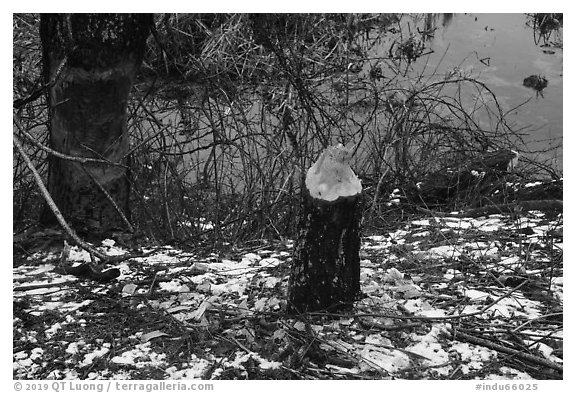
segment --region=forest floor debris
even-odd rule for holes
[[[396,228],[365,236],[361,252],[361,285],[363,296],[348,314],[314,313],[293,317],[285,316],[292,243],[261,242],[248,248],[231,247],[225,252],[189,252],[167,246],[150,256],[125,260],[115,266],[122,273],[117,279],[105,284],[56,273],[60,257],[58,251],[41,251],[15,262],[13,273],[14,291],[13,336],[13,378],[23,379],[562,379],[563,347],[563,215],[550,217],[535,211],[518,216],[496,215],[481,218],[443,217],[422,217],[413,219]],[[109,238],[98,247],[112,256],[127,252]],[[82,263],[90,260],[88,253],[72,246],[68,260]]]

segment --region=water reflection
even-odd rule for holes
[[[528,20],[527,24],[533,29],[534,41],[535,44],[545,47],[553,46],[562,48],[563,45],[562,40],[561,30],[563,23],[563,14],[559,13],[538,13],[534,14],[528,14]],[[544,51],[546,54],[554,51]]]
[[[202,104],[209,109],[194,119],[192,114],[181,113],[180,125],[196,132],[187,143],[196,145],[187,150],[197,158],[190,161],[189,173],[199,179],[208,179],[216,169],[217,154],[228,155],[218,170],[220,174],[237,173],[239,177],[250,178],[242,169],[242,160],[259,156],[261,143],[243,143],[257,133],[284,135],[294,141],[293,146],[304,140],[303,146],[311,152],[318,151],[318,141],[325,145],[348,141],[359,134],[364,146],[373,146],[373,150],[366,148],[358,154],[359,166],[366,172],[380,173],[382,162],[390,159],[387,145],[405,143],[406,149],[398,149],[398,163],[411,155],[411,149],[440,144],[442,134],[465,139],[467,130],[477,130],[488,138],[476,140],[470,137],[471,151],[493,149],[491,144],[503,127],[498,115],[505,111],[512,129],[524,131],[531,151],[549,155],[550,138],[562,139],[562,49],[556,47],[553,55],[545,53],[540,46],[534,44],[532,28],[527,24],[528,16],[523,14],[409,14],[378,31],[369,28],[363,45],[372,49],[368,52],[351,53],[344,67],[318,79],[317,94],[327,100],[319,107],[341,122],[316,128],[312,138],[310,127],[294,126],[299,135],[291,135],[291,123],[302,120],[303,116],[291,118],[280,107],[288,108],[292,95],[273,85],[263,85],[260,99],[255,93],[230,99],[224,117],[217,122],[210,120],[210,104]],[[282,150],[286,143],[279,139],[277,145],[261,150],[275,152],[271,157],[279,157],[291,150]],[[340,50],[352,52],[360,46],[334,46],[334,51]],[[446,118],[461,118],[461,124],[447,124]],[[403,169],[422,166],[420,162],[407,162]],[[428,112],[416,106],[424,104],[432,107],[433,111]],[[464,108],[455,114],[454,101]],[[496,106],[491,91],[495,94],[502,109]],[[394,61],[401,74],[388,65]],[[178,143],[168,141],[168,145],[180,148]],[[234,123],[237,118],[242,118],[244,123]],[[280,166],[275,158],[270,165]],[[441,151],[429,149],[440,157]],[[220,113],[222,108],[215,108],[214,113]],[[431,158],[425,157],[420,161],[428,162]],[[436,90],[428,87],[443,85]],[[178,125],[179,119],[170,120]],[[278,178],[286,176],[279,172]]]
[[[531,151],[546,151],[551,145],[550,139],[562,142],[562,91],[563,59],[562,14],[421,14],[405,16],[404,31],[419,31],[419,42],[425,43],[422,53],[430,52],[428,56],[417,59],[412,65],[414,74],[449,73],[456,68],[465,74],[476,77],[493,90],[505,111],[509,112],[509,120],[519,129],[523,129]],[[547,154],[560,155],[559,162],[561,166],[562,151]]]
[[[450,13],[446,13],[442,14],[442,26],[445,27],[449,25],[452,20],[454,14]]]
[[[546,78],[539,75],[532,75],[524,79],[523,84],[526,87],[532,88],[540,97],[544,98],[542,92],[545,87],[547,87],[548,83],[547,79]]]
[[[451,21],[453,20],[454,14],[452,13],[443,13],[441,14],[431,13],[429,14],[425,14],[425,30],[427,33],[431,33],[435,31],[439,24],[444,28],[450,25]],[[431,38],[433,37],[428,37]]]

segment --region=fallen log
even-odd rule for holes
[[[487,215],[496,214],[516,213],[520,211],[539,211],[546,212],[548,211],[563,212],[563,200],[533,200],[531,201],[518,201],[514,203],[491,205],[465,210],[456,216],[463,217],[479,217]]]
[[[473,208],[464,210],[456,214],[437,211],[418,207],[419,211],[440,217],[450,217],[461,218],[468,217],[473,218],[495,214],[507,214],[530,211],[535,211],[561,213],[563,210],[563,200],[533,200],[531,201],[517,201],[513,203],[496,204]]]
[[[493,152],[486,153],[462,163],[457,163],[432,173],[408,191],[408,198],[415,203],[423,203],[427,205],[442,205],[460,198],[469,199],[472,195],[480,196],[482,189],[491,189],[490,184],[499,183],[502,178],[514,168],[519,154],[512,150],[504,149]]]

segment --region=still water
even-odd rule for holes
[[[503,111],[507,112],[506,121],[512,130],[522,130],[527,147],[517,146],[528,158],[545,161],[561,170],[562,164],[562,149],[549,150],[553,146],[562,146],[563,119],[562,92],[563,50],[553,43],[562,43],[562,29],[549,38],[550,46],[543,47],[534,35],[534,30],[526,24],[529,20],[527,14],[421,14],[403,16],[401,26],[403,38],[417,31],[427,31],[426,51],[431,53],[416,59],[411,65],[407,78],[413,78],[417,75],[437,75],[440,79],[458,67],[465,74],[484,83],[496,96]],[[213,150],[205,148],[213,141],[212,124],[207,117],[190,108],[189,118],[195,118],[197,124],[191,125],[183,120],[181,111],[168,111],[160,118],[167,123],[176,124],[196,130],[206,136],[196,139],[193,146],[184,140],[187,133],[177,135],[175,140],[166,139],[168,146],[161,146],[182,159],[178,165],[185,165],[186,178],[194,182],[201,177],[199,168],[204,168],[204,177],[210,177],[208,165],[211,154],[231,154],[225,159],[218,158],[221,162],[220,175],[231,176],[234,184],[244,184],[245,174],[240,151],[230,146]],[[257,131],[268,133],[279,126],[272,118],[262,122],[262,105],[256,96],[246,107],[240,105],[241,114],[235,115],[249,120],[263,128]],[[240,135],[255,135],[253,129],[244,129],[242,125],[234,123],[219,130],[226,133],[228,139],[235,140]],[[541,76],[549,82],[540,93],[523,85],[524,79],[533,75]],[[390,41],[382,40],[381,44],[373,47],[375,58],[388,58]],[[266,148],[260,149],[258,143],[248,143],[242,150],[257,149],[248,156],[266,156]],[[195,154],[180,154],[183,145]],[[491,122],[479,120],[482,126],[490,127]],[[389,34],[384,38],[395,39],[397,34]],[[364,167],[364,171],[371,173],[371,169]],[[367,74],[366,65],[362,73]]]
[[[563,124],[562,120],[563,112],[563,49],[554,43],[562,43],[562,28],[552,34],[548,41],[551,45],[543,47],[544,42],[534,35],[534,31],[527,23],[529,17],[525,14],[435,14],[432,24],[436,29],[430,40],[431,48],[434,52],[425,58],[420,58],[415,66],[430,72],[438,67],[437,72],[442,73],[448,71],[456,66],[475,75],[495,93],[504,111],[511,111],[507,119],[513,129],[522,129],[530,151],[537,152],[562,143]],[[523,80],[532,75],[538,75],[547,79],[548,85],[539,93],[532,89],[523,86]],[[545,157],[556,161],[560,170],[562,163],[562,148],[552,152],[542,153]]]

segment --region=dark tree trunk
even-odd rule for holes
[[[129,140],[127,130],[127,111],[128,97],[135,76],[144,54],[146,42],[152,22],[152,14],[43,14],[41,18],[40,34],[43,48],[44,74],[47,83],[54,82],[48,90],[48,100],[50,112],[50,141],[52,149],[71,156],[96,158],[120,165],[98,164],[85,164],[50,156],[49,161],[48,189],[57,205],[71,225],[81,232],[102,233],[115,229],[126,228],[119,210],[129,218]],[[40,220],[43,225],[55,224],[55,218],[49,209],[45,207]],[[115,200],[116,208],[110,199]]]
[[[349,307],[360,294],[360,257],[361,188],[360,183],[346,162],[336,164],[328,158],[321,157],[308,173],[299,226],[300,232],[296,241],[289,287],[289,311],[303,312],[308,311],[335,310]],[[322,180],[318,181],[312,178],[316,170]]]

